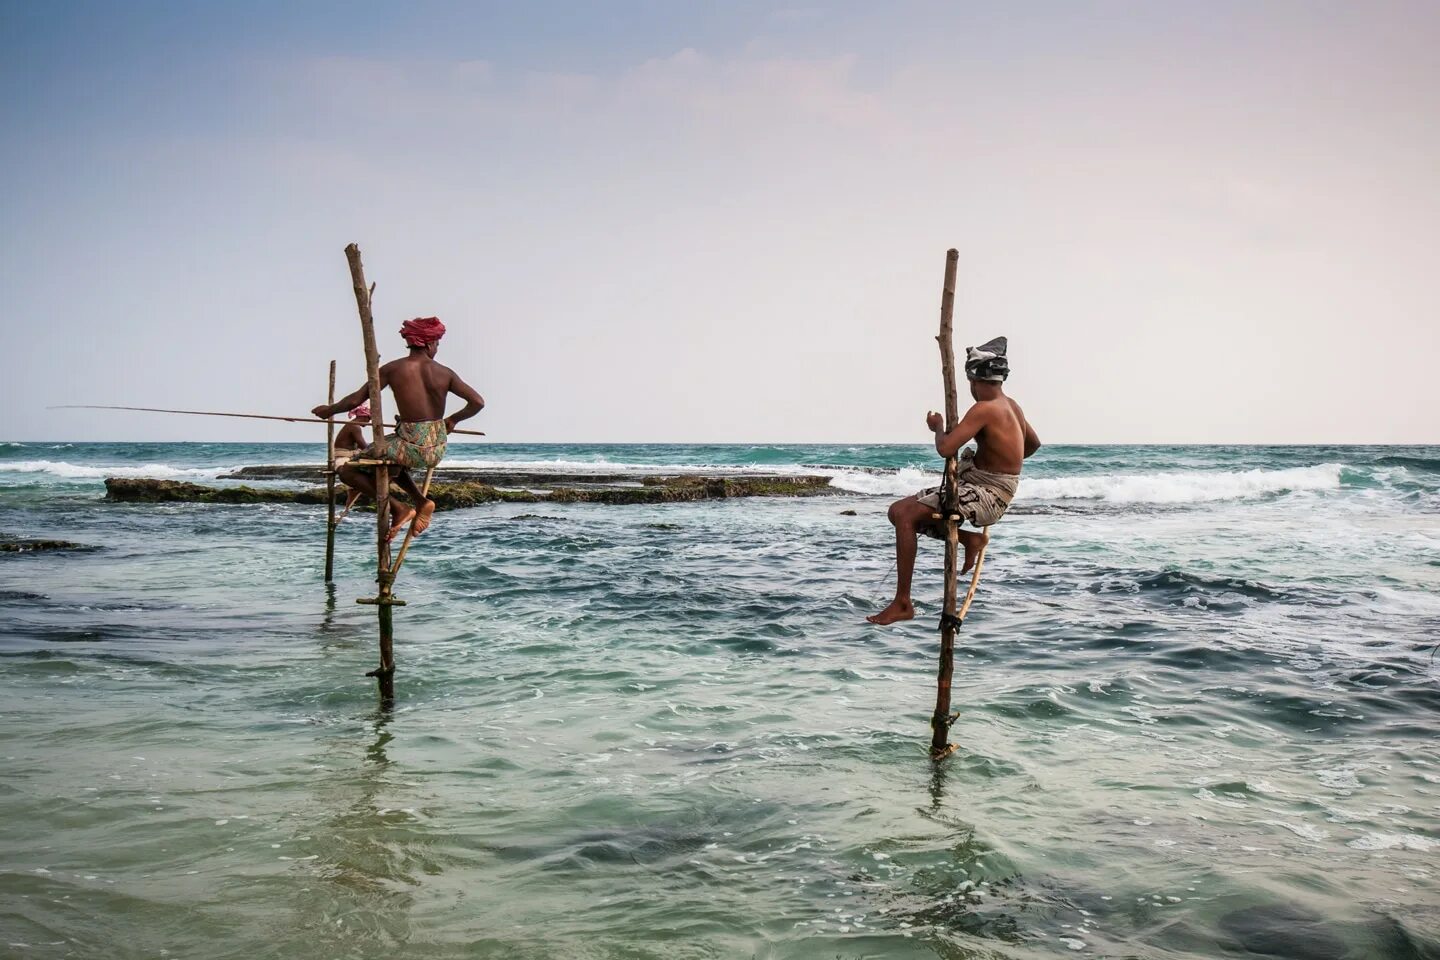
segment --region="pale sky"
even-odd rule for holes
[[[364,379],[359,327],[342,248],[357,241],[374,282],[381,354],[400,356],[399,322],[438,314],[451,329],[439,353],[490,401],[472,425],[499,441],[925,442],[924,411],[943,404],[935,336],[945,248],[961,250],[956,346],[1009,336],[1014,394],[1047,442],[1440,442],[1440,2],[849,3],[88,3],[0,0],[0,328],[5,346],[0,438],[22,440],[320,440],[319,429],[225,420],[45,410],[50,403],[109,403],[302,415],[323,398],[328,360],[339,359],[343,393]]]

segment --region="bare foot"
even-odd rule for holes
[[[958,534],[963,545],[965,553],[963,565],[960,572],[962,574],[969,572],[974,565],[982,548],[988,543],[988,534],[977,532],[962,531]]]
[[[398,511],[391,507],[392,521],[387,538],[387,542],[392,541],[403,526],[415,517],[416,513],[415,509],[407,505]]]
[[[336,519],[337,524],[346,518],[353,507],[360,498],[360,492],[353,490],[349,492],[343,511]]]
[[[878,625],[887,625],[898,622],[910,620],[915,617],[913,603],[909,601],[902,601],[897,599],[879,613],[865,618],[868,622]]]
[[[430,524],[433,513],[436,507],[436,502],[432,499],[426,499],[420,507],[414,521],[414,532],[416,536],[423,534]]]

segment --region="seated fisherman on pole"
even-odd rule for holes
[[[965,553],[961,574],[970,570],[987,538],[982,529],[1001,520],[1017,490],[1023,461],[1040,449],[1041,442],[1017,403],[1003,392],[1003,382],[1009,374],[1006,337],[999,337],[981,346],[968,348],[965,368],[974,404],[951,432],[945,432],[942,414],[930,412],[926,423],[934,434],[936,451],[947,459],[973,439],[978,447],[964,450],[958,468],[957,514],[977,529],[958,531]],[[883,611],[866,619],[881,626],[914,618],[914,609],[910,593],[917,548],[917,532],[943,540],[946,536],[945,519],[936,517],[942,512],[940,487],[933,487],[892,503],[888,516],[896,530],[897,582],[895,599]]]
[[[485,400],[453,371],[433,360],[446,326],[436,317],[407,320],[399,331],[409,347],[409,356],[382,365],[379,370],[379,388],[390,387],[398,408],[400,421],[395,434],[378,437],[360,459],[383,459],[401,468],[391,476],[414,501],[414,508],[391,496],[390,502],[391,538],[413,518],[415,536],[428,528],[436,503],[421,492],[409,470],[435,467],[444,457],[448,432],[483,409]],[[349,486],[373,497],[376,493],[373,467],[346,464],[339,468],[339,476]],[[311,412],[319,418],[329,419],[335,412],[353,410],[369,399],[369,383],[334,404],[317,406]],[[449,417],[444,417],[445,399],[451,392],[467,402],[464,408]]]
[[[362,428],[370,426],[371,420],[369,405],[367,401],[349,411],[348,417],[353,421],[343,426],[334,441],[334,460],[330,468],[338,472],[347,461],[357,456],[368,446]],[[343,511],[339,519],[343,520],[360,496],[360,490],[351,488]]]

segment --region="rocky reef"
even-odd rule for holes
[[[466,508],[494,502],[553,503],[650,504],[744,497],[785,497],[835,494],[826,477],[762,475],[720,476],[686,475],[682,476],[626,477],[621,481],[585,475],[586,486],[550,486],[555,475],[525,474],[532,487],[517,489],[471,479],[442,480],[432,484],[430,494],[440,510]],[[160,479],[106,478],[106,501],[121,503],[154,503],[187,502],[233,504],[281,503],[325,504],[327,491],[322,487],[295,489],[248,486],[212,486]],[[337,488],[337,498],[343,499],[343,488]]]
[[[0,535],[0,553],[22,553],[56,551],[79,551],[94,550],[92,546],[62,540],[17,538]]]

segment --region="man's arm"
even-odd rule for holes
[[[453,431],[458,423],[472,417],[484,408],[485,402],[482,396],[452,371],[451,381],[449,387],[449,392],[454,394],[465,400],[466,404],[461,410],[446,418],[445,422],[447,433]]]
[[[1042,444],[1036,433],[1027,418],[1024,422],[1024,449],[1023,458],[1029,458],[1041,448]]]
[[[936,433],[935,446],[938,454],[943,458],[954,456],[964,445],[976,437],[987,424],[989,417],[989,408],[985,403],[975,403],[966,413],[953,430],[944,433],[939,427],[932,427]]]
[[[348,412],[367,400],[369,396],[369,386],[367,382],[354,392],[339,400],[333,405],[320,405],[313,408],[311,412],[316,417],[322,419],[329,419],[337,412]]]
[[[321,405],[312,409],[312,414],[321,419],[329,419],[337,412],[348,412],[369,399],[369,386],[368,381],[354,392],[339,400],[334,405]],[[379,386],[383,391],[389,384],[388,372],[390,364],[384,364],[379,369]]]

